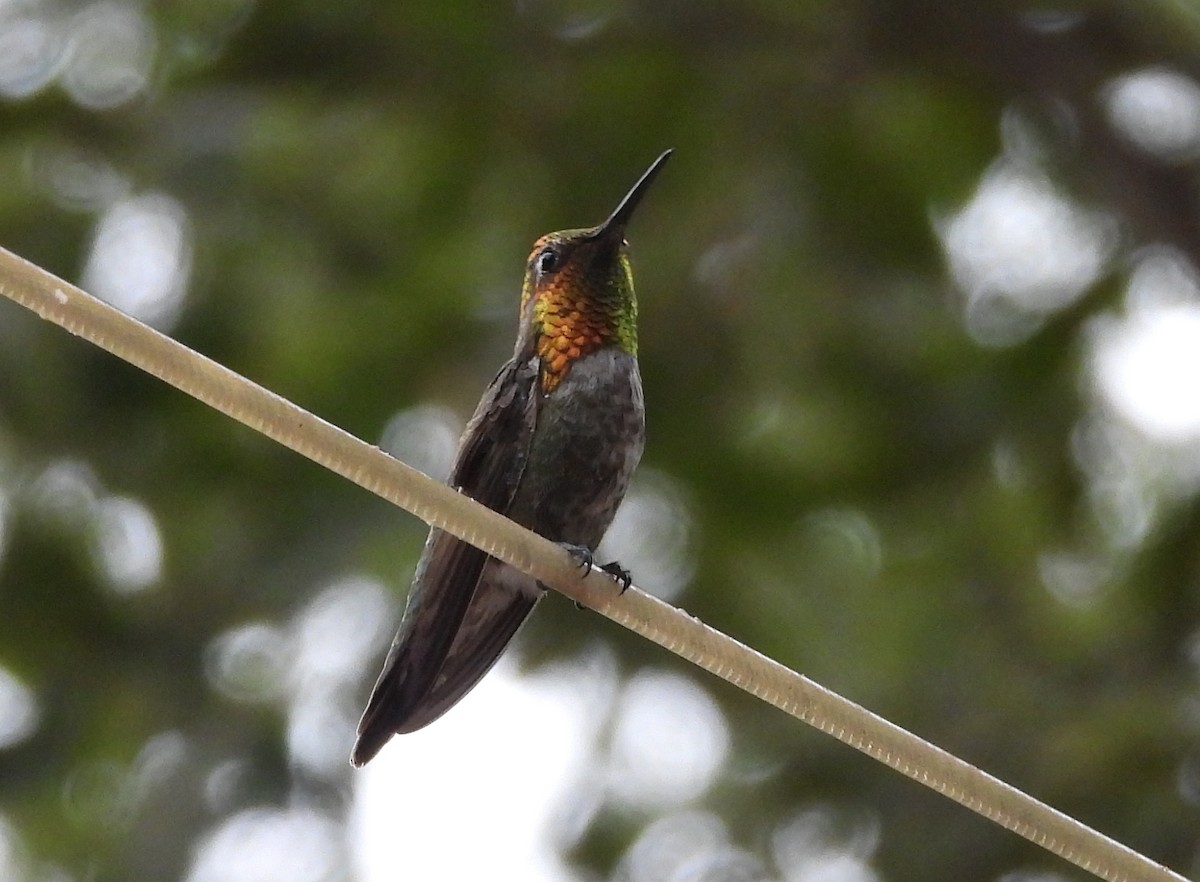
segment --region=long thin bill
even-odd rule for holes
[[[640,202],[654,179],[672,153],[672,149],[667,149],[653,162],[628,192],[606,221],[597,227],[593,237],[598,238],[613,234],[622,234],[633,212]]]

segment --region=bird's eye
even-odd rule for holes
[[[537,272],[541,275],[546,275],[553,272],[558,268],[560,256],[556,249],[551,246],[547,246],[536,256],[535,265]]]

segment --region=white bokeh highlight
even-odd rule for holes
[[[723,820],[714,813],[697,810],[682,810],[656,818],[644,828],[627,851],[618,867],[615,878],[627,882],[681,882],[707,879],[760,880],[769,878],[759,858],[733,844]]]
[[[578,878],[562,860],[555,835],[564,785],[579,778],[593,744],[596,694],[586,684],[587,667],[559,672],[554,678],[516,676],[509,655],[436,725],[397,738],[357,775],[350,830],[352,855],[358,882],[391,882],[400,878],[436,882],[518,876],[525,882],[563,882]]]
[[[106,210],[98,221],[82,280],[85,289],[135,318],[161,329],[168,329],[177,318],[182,305],[191,264],[191,250],[188,218],[182,205],[163,193],[149,193],[119,200]]]
[[[1095,519],[1114,549],[1135,549],[1152,533],[1166,507],[1200,490],[1200,325],[1200,276],[1187,258],[1173,249],[1157,246],[1135,253],[1122,309],[1098,315],[1089,323],[1087,381],[1093,393],[1093,407],[1072,434],[1072,454],[1088,480],[1088,492]]]
[[[597,552],[597,560],[604,561],[615,559],[629,570],[636,584],[644,590],[664,600],[675,601],[683,592],[694,574],[693,521],[684,493],[677,483],[666,474],[649,469],[640,469],[627,495]]]
[[[1101,329],[1096,362],[1097,381],[1103,394],[1117,413],[1157,440],[1174,443],[1193,441],[1200,437],[1200,302],[1136,312]]]
[[[1140,70],[1118,77],[1109,84],[1103,96],[1105,109],[1111,124],[1124,138],[1148,153],[1165,160],[1184,160],[1200,154],[1200,87],[1192,77],[1168,68],[1154,67]]]
[[[154,586],[161,577],[164,552],[162,537],[155,517],[148,507],[136,499],[125,497],[107,497],[100,500],[95,507],[92,526],[92,545],[93,555],[100,571],[112,589],[119,594],[135,594]]]
[[[148,87],[156,51],[156,34],[141,9],[137,5],[103,1],[87,4],[70,21],[67,27],[68,47],[60,77],[63,88],[78,105],[89,110],[106,110],[125,104],[142,94]]]
[[[1103,272],[1116,243],[1116,229],[1113,220],[1102,213],[1085,210],[1066,197],[1045,174],[1025,162],[1001,160],[984,175],[974,194],[961,209],[936,224],[951,274],[965,298],[965,317],[968,330],[979,343],[1004,346],[1023,339],[1040,325],[1042,317],[1072,304]]]
[[[652,810],[684,804],[696,800],[712,786],[730,751],[730,734],[722,712],[709,693],[689,678],[668,671],[646,670],[635,675],[625,687],[618,701],[608,777],[608,787],[611,798],[629,808]]]
[[[1126,294],[1124,315],[1100,317],[1093,325],[1092,360],[1095,383],[1104,401],[1122,418],[1153,439],[1166,443],[1185,443],[1200,438],[1200,277],[1184,256],[1169,249],[1150,249],[1140,256],[1130,276]]]
[[[14,101],[29,98],[53,81],[59,71],[68,42],[66,31],[55,8],[48,2],[13,2],[0,3],[0,96]]]
[[[287,745],[290,758],[300,769],[338,781],[344,773],[360,709],[354,701],[362,671],[374,664],[379,651],[391,637],[396,612],[388,591],[380,582],[363,576],[351,576],[335,581],[321,590],[297,613],[286,632],[287,681]]]
[[[36,731],[40,717],[40,712],[36,696],[32,689],[7,668],[0,666],[0,750],[6,749],[22,742]]]
[[[335,882],[346,878],[343,870],[344,850],[340,825],[335,819],[314,809],[301,807],[285,809],[262,807],[245,810],[227,819],[200,841],[185,882]]]
[[[71,530],[87,528],[94,514],[100,490],[98,479],[90,466],[81,460],[68,458],[51,461],[34,479],[27,493],[27,499],[33,512],[40,520],[57,528]]]
[[[881,838],[881,827],[878,820],[872,816],[855,817],[828,805],[817,805],[803,810],[776,828],[770,840],[773,856],[786,882],[876,882],[880,878],[870,863],[876,852]]]
[[[413,467],[438,480],[446,480],[451,470],[458,441],[463,429],[463,423],[450,408],[434,405],[419,405],[399,412],[390,418],[383,429],[379,443],[380,448]]]
[[[0,879],[11,880],[22,880],[27,878],[32,865],[32,857],[16,825],[5,814],[0,814]]]
[[[204,667],[210,683],[224,696],[237,702],[250,704],[276,701],[285,694],[290,662],[286,631],[268,621],[250,622],[231,628],[214,638],[206,648],[204,655]]]

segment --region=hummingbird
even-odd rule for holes
[[[513,355],[491,381],[462,436],[449,480],[456,489],[571,551],[586,567],[622,501],[644,448],[644,400],[637,358],[637,307],[625,231],[633,213],[672,151],[666,150],[652,163],[605,221],[596,227],[554,232],[537,239],[527,262],[520,302],[518,334]],[[545,591],[533,578],[436,527],[430,532],[417,566],[402,619],[359,726],[350,762],[359,767],[371,760],[393,735],[413,732],[434,721],[459,701],[492,667]],[[601,567],[627,588],[630,574],[614,562]]]

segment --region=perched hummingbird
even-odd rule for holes
[[[449,483],[460,491],[551,540],[566,545],[586,564],[612,521],[644,448],[644,403],[637,358],[637,306],[624,232],[633,212],[669,156],[669,149],[655,160],[604,223],[594,228],[551,233],[537,240],[528,260],[520,304],[518,335],[512,359],[502,367],[485,392],[462,437]],[[424,728],[459,701],[493,665],[544,592],[534,579],[441,530],[432,529],[421,555],[399,629],[360,723],[351,762],[358,767],[369,761],[393,735]],[[603,568],[628,585],[629,574],[614,563]]]

